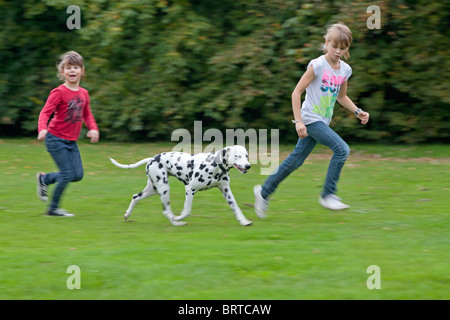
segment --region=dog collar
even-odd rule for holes
[[[218,164],[219,168],[224,172],[228,172],[229,168],[228,171],[222,164]]]

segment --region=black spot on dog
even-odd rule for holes
[[[201,164],[199,167],[200,170],[203,170],[206,166],[206,164]]]
[[[141,192],[138,194],[133,196],[133,199],[135,199],[142,196],[142,192]]]
[[[169,205],[170,207],[170,201],[166,202],[168,203],[162,203],[164,211],[165,210],[166,210]]]

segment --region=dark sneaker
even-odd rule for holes
[[[42,177],[44,174],[40,172],[39,171],[36,175],[37,185],[37,194],[40,200],[44,201],[44,202],[48,200],[48,185],[44,184],[42,181]]]
[[[57,209],[53,209],[48,211],[47,215],[50,216],[68,217],[72,217],[76,215],[69,213],[65,210],[63,209],[59,209],[59,208]]]

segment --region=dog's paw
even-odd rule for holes
[[[132,220],[128,220],[128,219],[130,215],[126,215],[128,214],[126,212],[123,217],[124,221],[125,222],[130,221]]]
[[[252,221],[246,220],[242,220],[238,222],[243,226],[250,226],[252,225]]]
[[[171,220],[172,225],[177,226],[183,226],[187,224],[186,222],[172,220],[172,222]]]

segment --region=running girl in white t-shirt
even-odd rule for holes
[[[269,196],[273,193],[281,181],[286,178],[289,174],[302,165],[304,161],[318,143],[324,144],[334,152],[330,162],[323,190],[319,198],[319,202],[323,207],[333,210],[340,210],[349,208],[336,194],[336,186],[343,166],[350,152],[348,145],[336,132],[329,127],[333,113],[334,105],[336,100],[344,107],[355,114],[362,124],[366,124],[369,120],[369,113],[363,111],[355,105],[347,95],[347,86],[348,80],[352,73],[351,67],[340,58],[349,59],[349,48],[352,41],[352,33],[346,25],[339,23],[329,27],[325,36],[324,50],[325,54],[311,61],[292,94],[292,105],[296,130],[299,137],[297,144],[293,151],[272,175],[268,177],[262,186],[258,185],[254,187],[255,202],[255,211],[260,218],[265,218],[268,205]],[[306,90],[305,100],[301,106],[301,95]]]

